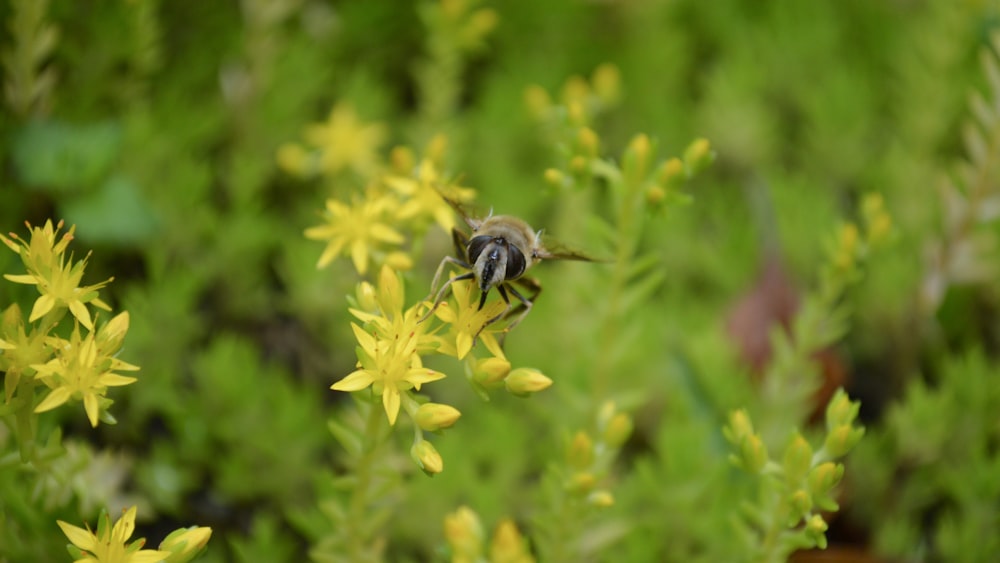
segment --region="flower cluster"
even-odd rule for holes
[[[159,546],[158,550],[141,549],[145,546],[145,539],[141,538],[128,542],[135,528],[135,520],[137,510],[135,506],[123,511],[123,516],[112,525],[107,511],[102,509],[96,533],[88,527],[84,529],[62,521],[57,522],[71,543],[67,548],[74,561],[88,563],[185,563],[192,560],[203,551],[212,533],[211,528],[205,527],[180,528],[169,534]]]
[[[74,232],[73,227],[60,236],[63,225],[47,221],[43,227],[29,227],[32,236],[27,241],[14,234],[0,239],[6,246],[19,255],[28,273],[4,276],[8,281],[35,286],[39,292],[26,323],[17,304],[10,305],[4,312],[0,324],[0,371],[4,371],[5,401],[19,411],[45,412],[71,401],[82,401],[91,426],[97,426],[98,420],[115,421],[106,410],[113,402],[105,396],[109,387],[128,385],[137,380],[117,373],[121,371],[134,371],[140,368],[116,358],[129,327],[129,313],[123,312],[104,322],[93,316],[90,306],[110,312],[110,307],[100,299],[98,293],[111,279],[92,285],[80,285],[88,258],[76,262],[66,251]],[[73,325],[67,337],[55,330],[68,311],[73,316]],[[48,387],[49,393],[35,405],[35,388],[39,386]],[[21,436],[21,440],[31,440],[29,436]]]
[[[444,529],[445,537],[451,552],[451,563],[476,563],[484,561],[491,563],[534,563],[535,560],[515,523],[509,519],[503,519],[497,525],[487,550],[482,524],[477,514],[468,507],[463,506],[444,518]]]
[[[841,388],[829,402],[826,412],[827,434],[823,445],[817,452],[800,433],[795,432],[785,448],[780,462],[771,459],[761,435],[755,431],[746,410],[732,411],[724,436],[737,449],[730,457],[733,463],[759,479],[760,501],[755,504],[748,504],[746,510],[750,536],[763,538],[755,547],[761,550],[771,550],[786,556],[796,549],[814,547],[825,548],[827,524],[821,512],[835,512],[839,507],[834,497],[834,489],[844,474],[844,465],[835,461],[848,453],[863,436],[865,429],[855,426],[860,404],[851,401]]]
[[[430,402],[416,393],[422,385],[444,379],[446,374],[423,366],[422,356],[437,354],[448,355],[467,362],[470,384],[482,394],[502,384],[513,394],[523,396],[548,388],[552,381],[536,370],[527,367],[512,370],[496,338],[503,329],[495,325],[486,326],[486,321],[503,310],[503,304],[495,301],[479,312],[470,296],[476,285],[472,283],[456,283],[450,301],[441,304],[433,317],[424,319],[431,305],[425,300],[406,308],[403,282],[399,273],[383,265],[375,288],[369,282],[361,282],[352,301],[351,314],[362,323],[351,323],[357,343],[358,368],[331,386],[334,390],[356,392],[370,388],[373,395],[379,397],[390,425],[395,425],[401,410],[414,422],[415,439],[410,452],[415,463],[429,475],[443,471],[443,461],[431,443],[423,438],[423,432],[438,432],[453,425],[462,414],[452,406]],[[490,355],[480,358],[470,353],[478,337]]]
[[[404,232],[423,234],[431,223],[437,223],[449,231],[455,224],[454,214],[442,194],[457,202],[471,201],[475,191],[460,186],[444,177],[440,171],[440,157],[447,143],[442,136],[432,141],[425,157],[418,164],[409,149],[399,148],[394,150],[391,168],[370,175],[365,189],[344,199],[330,198],[326,201],[322,224],[306,229],[305,236],[310,239],[325,242],[326,246],[318,261],[318,268],[324,268],[340,255],[349,255],[356,270],[361,275],[367,274],[370,263],[390,266],[398,270],[409,270],[412,266],[412,257],[400,247],[408,240]],[[287,159],[279,152],[279,163]]]

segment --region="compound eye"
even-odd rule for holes
[[[471,238],[468,243],[467,250],[469,264],[475,264],[478,258],[482,253],[488,244],[492,241],[492,237],[484,235],[480,235]]]
[[[510,243],[508,246],[506,270],[505,275],[505,280],[512,280],[516,279],[522,275],[526,268],[526,263],[524,255],[518,247]]]

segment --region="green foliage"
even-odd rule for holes
[[[137,533],[154,547],[178,526],[212,526],[204,561],[463,561],[723,561],[783,559],[795,549],[828,544],[897,559],[988,561],[995,555],[1000,493],[997,424],[997,183],[1000,101],[996,4],[977,2],[756,1],[576,2],[250,0],[240,2],[12,0],[0,8],[2,73],[0,231],[29,239],[23,223],[76,225],[66,267],[87,260],[79,292],[32,319],[40,287],[26,283],[23,256],[0,246],[0,326],[0,368],[6,382],[0,430],[0,561],[67,561],[67,538],[55,521],[81,527],[137,505]],[[445,224],[422,206],[437,187],[472,196],[481,209],[514,215],[599,262],[557,262],[531,268],[544,288],[524,322],[505,335],[502,358],[480,339],[461,360],[446,358],[440,341],[423,358],[447,382],[401,391],[400,420],[390,432],[380,388],[344,393],[328,389],[357,369],[359,342],[349,323],[374,330],[361,281],[375,285],[383,263],[401,270],[410,308],[429,290],[435,267],[453,248]],[[50,362],[81,349],[89,333],[78,308],[90,307],[95,337],[117,318],[92,301],[96,293],[117,314],[126,310],[128,330],[114,359],[140,367],[131,386],[98,386],[67,396],[63,406],[35,413],[61,383]],[[302,235],[358,216],[354,201],[396,198],[363,226],[383,225],[402,236],[368,239],[362,276],[352,247],[340,248],[318,272],[323,244]],[[831,428],[820,416],[839,385],[862,404]],[[629,439],[608,436],[607,402],[630,423]],[[459,337],[435,317],[420,326],[457,348]],[[738,433],[729,417],[735,410],[753,421],[752,431]],[[347,215],[321,214],[327,199],[348,205]],[[809,478],[828,462],[836,479]]]

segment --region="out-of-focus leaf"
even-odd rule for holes
[[[156,230],[156,218],[148,202],[135,184],[127,178],[116,176],[111,178],[96,191],[81,196],[65,204],[62,209],[67,221],[76,225],[91,240],[101,242],[123,244],[136,244],[150,238]]]
[[[16,134],[12,148],[14,167],[22,183],[31,188],[56,193],[69,193],[86,190],[98,184],[109,171],[119,152],[122,136],[118,123],[108,121],[87,125],[73,125],[57,121],[32,121]]]

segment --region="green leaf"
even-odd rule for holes
[[[51,193],[71,193],[85,191],[95,186],[108,174],[121,146],[121,129],[117,123],[108,121],[95,124],[78,126],[56,121],[32,121],[16,134],[12,149],[13,164],[19,179],[28,187]]]
[[[136,184],[129,179],[119,176],[115,176],[108,179],[98,190],[73,199],[65,204],[62,209],[68,222],[77,225],[79,230],[91,241],[124,245],[136,245],[151,238],[157,230],[156,218],[151,207]]]

